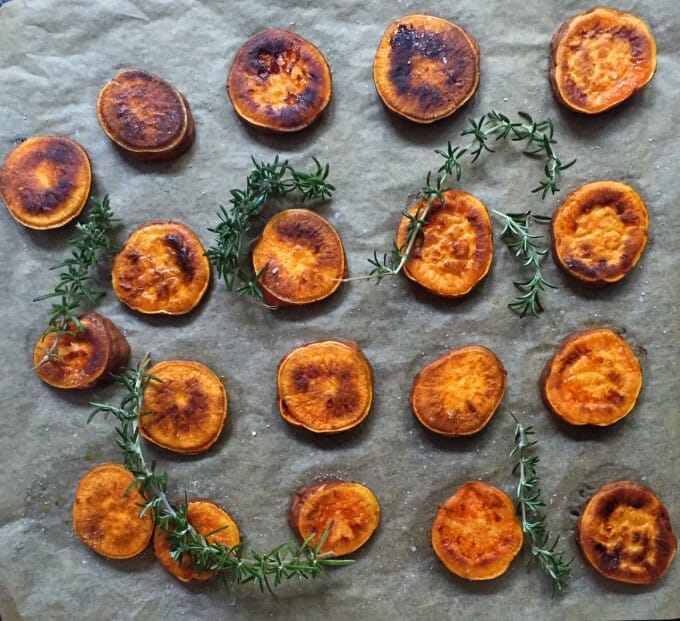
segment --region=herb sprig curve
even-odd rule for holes
[[[315,170],[311,172],[299,171],[277,155],[272,163],[260,162],[251,157],[254,167],[247,177],[245,189],[232,189],[230,201],[231,206],[228,210],[221,206],[218,213],[219,223],[208,230],[216,235],[213,245],[207,250],[206,255],[216,270],[219,278],[223,279],[229,291],[235,291],[242,296],[251,296],[262,303],[263,297],[258,282],[262,274],[254,272],[245,264],[251,240],[247,236],[260,218],[263,207],[271,199],[275,198],[279,199],[293,192],[298,192],[302,201],[315,199],[323,200],[331,197],[335,187],[327,181],[329,170],[329,164],[322,165],[314,156]]]
[[[111,415],[119,422],[116,431],[116,444],[122,455],[124,465],[135,477],[135,485],[147,500],[140,512],[140,517],[152,510],[156,523],[167,534],[172,558],[178,562],[186,556],[197,569],[214,571],[225,579],[239,584],[255,583],[262,589],[271,591],[285,579],[298,578],[306,579],[319,577],[325,567],[352,564],[353,560],[332,558],[331,554],[320,552],[330,528],[325,531],[317,544],[312,543],[313,535],[299,544],[291,541],[278,546],[263,554],[247,550],[243,544],[231,547],[208,539],[191,525],[187,517],[188,502],[185,496],[184,503],[172,503],[168,497],[168,475],[157,471],[155,461],[148,465],[142,450],[138,423],[142,410],[144,392],[150,383],[159,380],[146,372],[151,360],[147,354],[135,368],[128,367],[121,374],[114,376],[115,381],[125,389],[125,394],[118,406],[103,402],[90,403],[94,409],[89,420],[98,414]]]

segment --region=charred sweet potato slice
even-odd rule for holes
[[[573,191],[556,211],[552,220],[552,243],[554,260],[564,271],[576,279],[588,285],[599,286],[619,281],[637,264],[647,242],[649,221],[647,209],[642,199],[633,188],[615,181],[605,180],[585,184]]]
[[[140,517],[141,510],[146,501],[133,484],[135,480],[133,475],[121,464],[107,463],[93,468],[81,480],[76,491],[72,513],[73,528],[75,533],[86,545],[99,554],[112,559],[126,559],[140,554],[150,542],[154,527],[152,512],[147,512]]]
[[[207,367],[196,361],[170,360],[158,363],[149,369],[148,373],[159,381],[151,381],[145,390],[139,423],[140,434],[146,439],[162,447],[175,452],[186,454],[198,453],[207,450],[218,438],[224,426],[227,416],[227,397],[223,382]]]
[[[130,356],[130,347],[126,339],[115,325],[108,319],[96,313],[89,313],[79,318],[82,330],[72,322],[68,327],[68,331],[60,336],[56,345],[57,333],[51,333],[41,336],[34,347],[33,356],[35,371],[40,379],[53,387],[65,389],[87,389],[111,380],[113,374],[119,373],[127,364]]]
[[[427,428],[436,433],[446,436],[456,436],[471,435],[481,430],[491,419],[502,399],[505,391],[507,374],[501,362],[493,352],[482,346],[473,345],[447,352],[423,368],[415,377],[410,394],[411,407],[417,419]]]
[[[187,516],[188,521],[200,534],[204,535],[209,543],[217,543],[230,547],[236,547],[240,542],[240,534],[237,524],[229,514],[213,502],[206,500],[195,500],[188,503]],[[194,582],[210,580],[215,574],[214,570],[199,570],[194,566],[188,553],[184,554],[178,562],[171,557],[171,552],[167,533],[157,527],[154,534],[153,547],[156,558],[164,568],[182,582]]]
[[[149,222],[141,226],[130,235],[124,246],[114,259],[112,273],[113,289],[120,300],[131,308],[145,314],[165,314],[176,315],[188,313],[198,305],[207,289],[210,278],[210,265],[201,242],[194,232],[184,224],[171,222]]]
[[[50,229],[62,226],[78,216],[87,202],[90,192],[92,175],[90,161],[84,148],[72,139],[61,136],[36,136],[23,141],[9,153],[0,169],[0,193],[10,213],[20,224],[33,229]]]
[[[439,508],[433,523],[431,535],[434,552],[451,572],[462,578],[470,580],[486,580],[495,578],[503,574],[522,547],[523,533],[515,512],[515,506],[509,497],[500,489],[479,481],[472,481],[464,484]]]
[[[259,283],[266,303],[274,307],[309,304],[324,299],[337,290],[347,271],[345,252],[339,234],[328,221],[316,213],[305,209],[288,209],[278,213],[266,224],[259,239],[253,247],[252,256],[253,268],[256,273],[262,272]]]
[[[97,103],[97,114],[100,125],[110,140],[126,154],[137,159],[146,160],[167,160],[177,157],[192,145],[195,135],[195,126],[188,103],[183,95],[170,83],[141,69],[122,69],[100,92]]]
[[[319,49],[310,42],[291,31],[276,29],[262,32],[249,39],[238,51],[233,61],[228,75],[227,86],[228,95],[237,114],[247,122],[258,127],[279,132],[293,132],[306,128],[318,118],[328,105],[332,92],[332,76],[328,63]]]
[[[621,582],[637,584],[650,584],[663,576],[671,565],[677,548],[677,540],[672,530],[668,512],[654,492],[648,488],[637,483],[623,480],[604,485],[585,503],[575,533],[576,539],[590,565],[605,577]]]
[[[292,425],[300,426],[317,433],[334,433],[351,429],[363,421],[368,414],[372,403],[372,369],[356,342],[321,341],[304,345],[289,352],[279,363],[277,376],[279,409],[282,417]]]
[[[574,111],[589,114],[596,114],[617,106],[643,87],[652,79],[656,69],[657,56],[656,43],[646,24],[638,16],[603,7],[597,7],[589,11],[575,16],[565,22],[554,35],[550,47],[550,81],[557,100]]]
[[[404,268],[405,275],[435,295],[454,298],[466,295],[484,278],[491,266],[493,255],[493,235],[491,222],[485,206],[476,198],[467,192],[456,190],[448,190],[443,193],[444,203],[436,198],[428,214],[426,225],[422,228],[424,236],[422,245],[416,243]],[[403,216],[397,229],[396,244],[403,249],[407,242],[410,220]],[[426,205],[427,199],[421,198],[407,210],[415,218]]]
[[[302,541],[313,535],[312,544],[318,544],[326,529],[331,525],[328,536],[321,549],[321,553],[332,553],[336,556],[343,556],[356,551],[368,541],[378,526],[380,519],[380,506],[378,500],[369,488],[357,482],[348,482],[333,478],[327,478],[302,487],[295,493],[288,515],[289,524],[294,532]]]
[[[567,337],[558,347],[552,359],[546,364],[541,377],[542,398],[545,404],[552,412],[570,424],[605,426],[612,424],[624,417],[633,409],[642,386],[642,370],[638,359],[626,341],[612,330],[602,328],[577,332]]]
[[[449,116],[466,103],[476,92],[480,79],[480,49],[475,39],[460,26],[443,18],[422,14],[414,14],[397,19],[390,24],[382,37],[375,56],[373,66],[374,82],[379,96],[390,110],[407,119],[420,123],[430,123]]]

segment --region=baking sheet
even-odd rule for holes
[[[585,565],[571,537],[579,507],[594,488],[613,479],[630,478],[651,486],[665,502],[676,530],[680,524],[680,493],[678,483],[678,301],[677,136],[680,84],[678,62],[680,12],[675,1],[619,1],[616,8],[634,11],[648,22],[660,48],[657,75],[641,93],[614,111],[590,119],[564,110],[552,98],[546,71],[549,39],[564,19],[593,5],[584,1],[461,2],[272,1],[12,0],[0,6],[0,158],[23,137],[58,133],[77,139],[90,153],[94,174],[93,196],[108,194],[121,221],[115,235],[120,244],[138,224],[151,219],[176,219],[192,227],[208,247],[219,206],[228,204],[229,189],[243,187],[252,156],[269,161],[278,153],[304,168],[313,156],[330,163],[336,197],[317,208],[340,231],[353,275],[366,271],[373,249],[389,250],[401,211],[441,159],[432,151],[458,139],[467,119],[495,108],[512,116],[518,110],[555,120],[559,155],[579,162],[562,177],[560,193],[543,201],[530,191],[541,176],[540,164],[523,159],[512,145],[466,168],[460,186],[478,196],[490,209],[551,213],[568,191],[587,181],[610,177],[633,185],[647,202],[651,217],[651,239],[638,267],[620,284],[600,292],[575,287],[548,261],[547,277],[561,289],[544,297],[546,312],[539,318],[518,318],[507,310],[518,268],[506,248],[498,242],[491,275],[461,303],[435,299],[398,277],[379,284],[350,282],[329,300],[308,308],[272,312],[230,294],[216,281],[198,310],[183,318],[146,317],[127,310],[110,291],[98,309],[122,328],[132,347],[134,363],[149,351],[154,359],[195,358],[228,378],[229,421],[219,442],[205,455],[186,458],[146,447],[148,456],[169,472],[171,491],[210,498],[229,509],[252,548],[262,551],[292,537],[284,517],[295,489],[319,476],[330,474],[366,483],[378,496],[383,510],[380,528],[352,567],[327,572],[321,580],[285,583],[274,598],[250,586],[224,588],[217,582],[195,586],[181,585],[156,563],[150,550],[130,561],[109,561],[90,552],[71,532],[71,504],[77,482],[91,466],[117,460],[113,421],[98,419],[87,425],[90,399],[119,400],[115,386],[77,394],[48,389],[31,372],[31,349],[46,324],[49,302],[32,303],[33,296],[53,289],[56,275],[46,269],[66,256],[73,226],[50,232],[30,232],[0,209],[3,339],[0,529],[0,617],[14,619],[282,618],[639,619],[680,617],[679,563],[655,586],[635,587],[604,581]],[[502,578],[483,583],[465,582],[448,573],[430,550],[429,530],[438,506],[463,482],[478,478],[512,493],[511,460],[513,424],[507,410],[537,430],[548,521],[575,563],[568,592],[552,598],[550,584],[524,551]],[[479,40],[482,52],[482,86],[463,110],[446,120],[424,128],[397,119],[380,104],[372,82],[371,59],[389,21],[412,12],[429,12],[455,20]],[[318,124],[294,136],[269,135],[245,126],[233,113],[224,87],[231,58],[247,37],[270,26],[291,29],[318,45],[334,71],[333,101]],[[607,430],[572,429],[558,423],[541,405],[537,384],[540,371],[561,338],[574,330],[603,325],[622,332],[641,356],[646,382],[633,414]],[[354,339],[361,345],[375,373],[375,402],[368,420],[355,430],[327,439],[292,429],[279,418],[275,402],[275,365],[292,347],[321,338]],[[137,163],[119,155],[98,126],[94,109],[98,91],[120,68],[138,65],[169,80],[187,96],[196,122],[197,140],[188,154],[170,163]],[[416,371],[445,351],[474,342],[494,349],[509,373],[504,405],[484,431],[469,439],[443,439],[426,432],[409,412],[408,393]],[[108,288],[106,269],[99,279]]]

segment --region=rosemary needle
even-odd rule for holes
[[[157,472],[155,462],[148,466],[142,451],[138,422],[143,402],[144,392],[149,383],[158,379],[146,373],[151,360],[147,354],[135,368],[128,368],[114,378],[125,390],[125,394],[119,406],[98,402],[90,403],[95,408],[88,420],[99,414],[114,416],[118,420],[116,443],[123,457],[124,464],[135,477],[135,484],[147,501],[140,511],[140,517],[152,510],[159,528],[167,533],[172,559],[179,561],[186,555],[197,569],[214,571],[227,580],[231,580],[239,584],[252,582],[270,591],[285,579],[318,577],[326,566],[351,564],[353,560],[332,558],[330,554],[319,552],[330,529],[324,533],[319,543],[315,545],[311,542],[314,535],[299,544],[292,542],[285,543],[264,554],[246,550],[242,544],[232,547],[213,541],[209,541],[191,525],[187,517],[188,502],[185,495],[184,503],[172,503],[168,498],[168,474]]]

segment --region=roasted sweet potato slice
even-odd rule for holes
[[[541,377],[542,400],[552,412],[570,424],[605,426],[610,425],[624,417],[633,409],[642,386],[642,370],[638,359],[626,341],[612,330],[602,328],[577,332],[567,337],[558,347],[552,359],[546,364]]]
[[[599,113],[617,106],[643,87],[651,80],[656,70],[657,54],[655,41],[645,22],[635,15],[604,7],[597,7],[589,11],[570,18],[559,28],[553,37],[550,48],[550,81],[557,100],[574,111],[589,114]]]
[[[375,85],[379,96],[390,110],[407,119],[420,123],[430,123],[449,116],[466,103],[476,92],[480,79],[480,49],[475,39],[459,25],[439,17],[422,14],[414,14],[397,19],[389,25],[380,42],[374,59],[373,70]]]
[[[293,132],[306,128],[318,118],[328,105],[332,92],[332,78],[329,66],[320,50],[310,42],[291,31],[276,29],[262,32],[249,39],[236,54],[228,74],[227,92],[237,114],[247,122],[258,127],[279,132]]]
[[[324,299],[337,290],[347,271],[345,252],[339,234],[328,221],[316,213],[305,209],[288,209],[278,213],[266,224],[260,238],[253,247],[252,258],[254,272],[262,273],[259,283],[266,303],[274,307],[309,304]]]
[[[451,572],[462,578],[470,580],[486,580],[495,578],[503,574],[522,547],[523,537],[521,526],[516,516],[514,503],[502,490],[479,481],[472,481],[464,484],[440,507],[433,523],[431,536],[434,552]]]
[[[140,433],[146,439],[164,448],[183,454],[192,454],[204,451],[214,444],[223,429],[227,416],[227,397],[223,382],[209,368],[198,362],[181,360],[169,360],[155,364],[147,372],[159,381],[150,382],[145,392],[139,422]]]
[[[68,327],[68,331],[60,336],[56,345],[57,333],[51,333],[41,336],[34,347],[33,358],[36,373],[41,380],[53,387],[67,389],[87,389],[112,380],[112,374],[118,373],[129,363],[130,347],[126,339],[115,325],[108,319],[96,313],[89,313],[79,318],[82,330],[72,322]]]
[[[282,417],[292,425],[300,426],[317,433],[334,433],[351,429],[363,421],[368,414],[372,403],[372,369],[356,342],[342,342],[329,340],[306,344],[291,351],[279,363],[277,376],[279,409]]]
[[[360,483],[343,481],[335,478],[328,478],[300,488],[294,496],[288,515],[289,523],[296,536],[304,540],[313,535],[312,544],[318,544],[326,529],[331,525],[328,536],[321,549],[321,553],[332,553],[337,556],[342,556],[352,553],[365,544],[375,531],[380,521],[380,507],[377,499],[371,490]]]
[[[171,222],[149,222],[141,226],[130,235],[124,246],[114,259],[112,273],[113,289],[120,300],[131,308],[145,314],[165,314],[176,315],[188,313],[199,304],[208,286],[210,278],[210,265],[201,242],[194,232],[184,224]]]
[[[123,70],[101,89],[97,103],[97,114],[100,125],[110,140],[126,154],[139,160],[166,160],[175,158],[188,149],[194,141],[195,126],[188,103],[183,95],[170,83],[141,69],[132,68]]]
[[[21,224],[31,229],[50,229],[62,226],[78,216],[87,202],[90,193],[92,173],[89,158],[84,148],[72,139],[61,136],[36,136],[23,141],[9,153],[0,169],[0,193],[11,215]]]
[[[605,180],[585,184],[573,191],[556,211],[552,220],[552,244],[554,260],[566,273],[585,284],[599,286],[619,281],[636,265],[645,247],[648,235],[649,217],[644,202],[634,189],[617,181]]]
[[[150,542],[154,527],[152,512],[147,512],[140,517],[141,510],[146,501],[137,488],[133,487],[134,477],[123,465],[112,463],[106,463],[91,469],[81,480],[76,491],[72,512],[73,528],[75,533],[86,545],[99,554],[112,559],[126,559],[140,554]]]
[[[482,346],[473,345],[450,351],[425,366],[415,377],[410,394],[411,407],[417,419],[426,427],[436,433],[447,436],[471,435],[481,430],[490,420],[501,401],[505,392],[507,374],[501,362],[493,352]]]
[[[423,228],[424,237],[422,245],[416,243],[404,268],[405,275],[435,295],[454,298],[466,295],[484,278],[491,266],[493,255],[493,235],[491,222],[485,206],[476,198],[467,192],[456,190],[448,190],[443,193],[444,205],[436,198],[427,216],[427,223]],[[403,216],[397,231],[397,245],[403,249],[407,242],[410,220]],[[410,215],[418,218],[428,199],[421,198],[407,210]]]
[[[590,565],[605,577],[621,582],[637,584],[650,584],[663,576],[670,566],[677,548],[677,540],[672,530],[668,512],[654,492],[646,487],[634,482],[623,480],[604,485],[587,501],[581,513],[575,533],[576,539]]]
[[[240,534],[237,524],[227,512],[213,502],[206,500],[195,500],[188,503],[187,518],[190,524],[211,543],[219,543],[225,546],[234,547],[240,543]],[[156,527],[154,535],[153,548],[156,558],[164,568],[182,582],[206,581],[214,576],[215,572],[208,570],[200,570],[195,568],[189,554],[184,554],[178,562],[172,558],[167,533]]]

